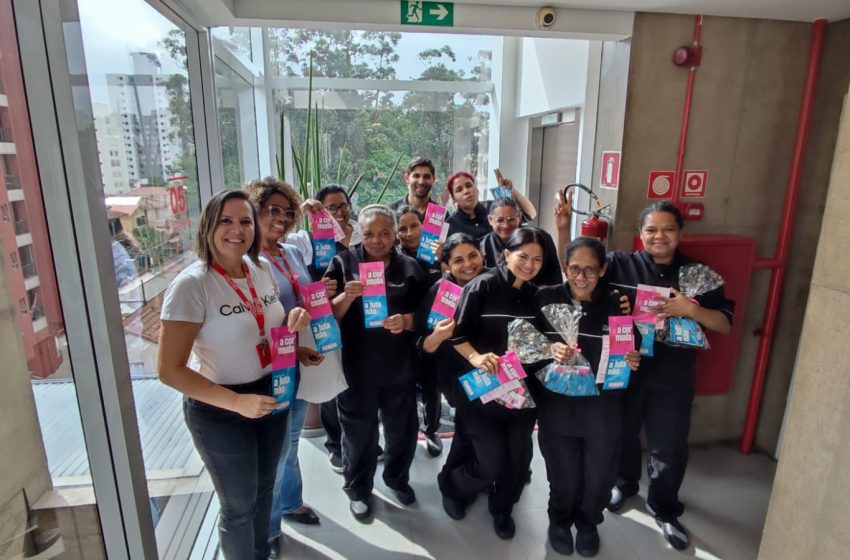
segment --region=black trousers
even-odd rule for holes
[[[466,409],[463,413],[463,428],[472,447],[471,457],[454,468],[443,469],[438,477],[439,488],[446,496],[470,502],[480,493],[495,483],[494,491],[490,494],[488,508],[492,515],[510,514],[513,506],[520,498],[527,476],[531,452],[529,448],[533,444],[530,436],[537,418],[534,409],[497,415],[485,415],[474,409]]]
[[[441,393],[439,389],[436,370],[432,370],[423,372],[418,381],[424,410],[422,426],[422,431],[427,434],[435,434],[439,428],[442,411]]]
[[[684,477],[688,459],[688,437],[691,420],[691,411],[694,395],[693,370],[687,371],[680,370],[637,372],[623,397],[623,428],[621,454],[617,485],[625,494],[637,494],[641,471],[640,427],[644,428],[648,446],[647,472],[649,480],[647,504],[664,521],[678,518],[684,511],[684,506],[677,497]]]
[[[454,425],[454,433],[446,460],[441,472],[449,472],[467,462],[472,460],[474,449],[468,436],[465,432],[463,413],[463,409],[458,408],[455,412]]]
[[[409,469],[415,453],[418,428],[414,381],[379,387],[367,385],[353,385],[337,397],[339,419],[342,430],[342,456],[344,468],[345,490],[351,500],[365,500],[372,492],[377,463],[376,451],[379,439],[378,413],[384,426],[385,450],[383,477],[388,487],[399,489],[409,482]]]
[[[320,405],[320,416],[322,425],[326,433],[326,440],[324,444],[327,451],[337,456],[341,457],[342,453],[341,448],[341,429],[337,407],[337,399],[335,398]]]
[[[558,434],[541,426],[538,432],[538,442],[545,461],[550,490],[548,513],[550,523],[567,529],[574,524],[579,529],[590,529],[603,521],[603,511],[610,498],[610,491],[616,480],[619,451],[619,437],[615,434],[598,437],[579,437]]]

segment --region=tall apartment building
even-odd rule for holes
[[[32,143],[32,136],[18,53],[0,50],[0,178],[0,249],[2,253],[2,266],[11,296],[17,301],[16,312],[30,374],[43,379],[56,371],[63,360],[55,338],[64,330],[43,205],[39,176]]]
[[[163,74],[160,62],[155,54],[143,52],[132,53],[133,74],[106,74],[109,105],[94,104],[95,122],[105,194],[116,195],[144,183],[162,184],[168,173],[168,169],[181,154],[179,140],[171,134],[169,100],[167,84],[170,76]]]

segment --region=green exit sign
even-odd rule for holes
[[[450,2],[418,1],[412,0],[401,0],[401,12],[400,14],[401,24],[429,26],[444,26],[453,27],[453,22],[454,4]]]

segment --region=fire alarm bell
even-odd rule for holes
[[[686,220],[699,220],[703,218],[704,212],[704,207],[703,203],[689,202],[684,204],[682,210],[683,218]]]
[[[702,46],[683,46],[678,48],[674,51],[672,59],[674,64],[681,67],[692,67],[700,65]]]

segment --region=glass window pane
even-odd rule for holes
[[[98,150],[82,151],[86,169],[99,170],[109,235],[111,240],[114,273],[122,317],[116,328],[123,329],[136,408],[151,507],[160,557],[188,558],[212,494],[211,485],[183,420],[181,395],[157,380],[156,361],[159,331],[159,313],[165,288],[183,268],[195,261],[191,240],[201,211],[188,76],[185,33],[143,0],[78,0],[80,43],[67,48],[79,134],[85,140],[93,129]],[[66,43],[75,41],[66,34]]]
[[[0,548],[1,558],[105,558],[105,552],[77,399],[76,386],[67,350],[64,323],[33,143],[29,113],[23,85],[11,0],[0,0],[0,177],[0,206],[3,218],[0,224],[0,254],[4,255],[0,275],[0,355],[2,359],[0,405],[4,417],[0,425]]]
[[[229,189],[238,188],[245,182],[259,177],[257,129],[253,86],[218,57],[215,57],[215,84],[224,179],[224,186]]]

